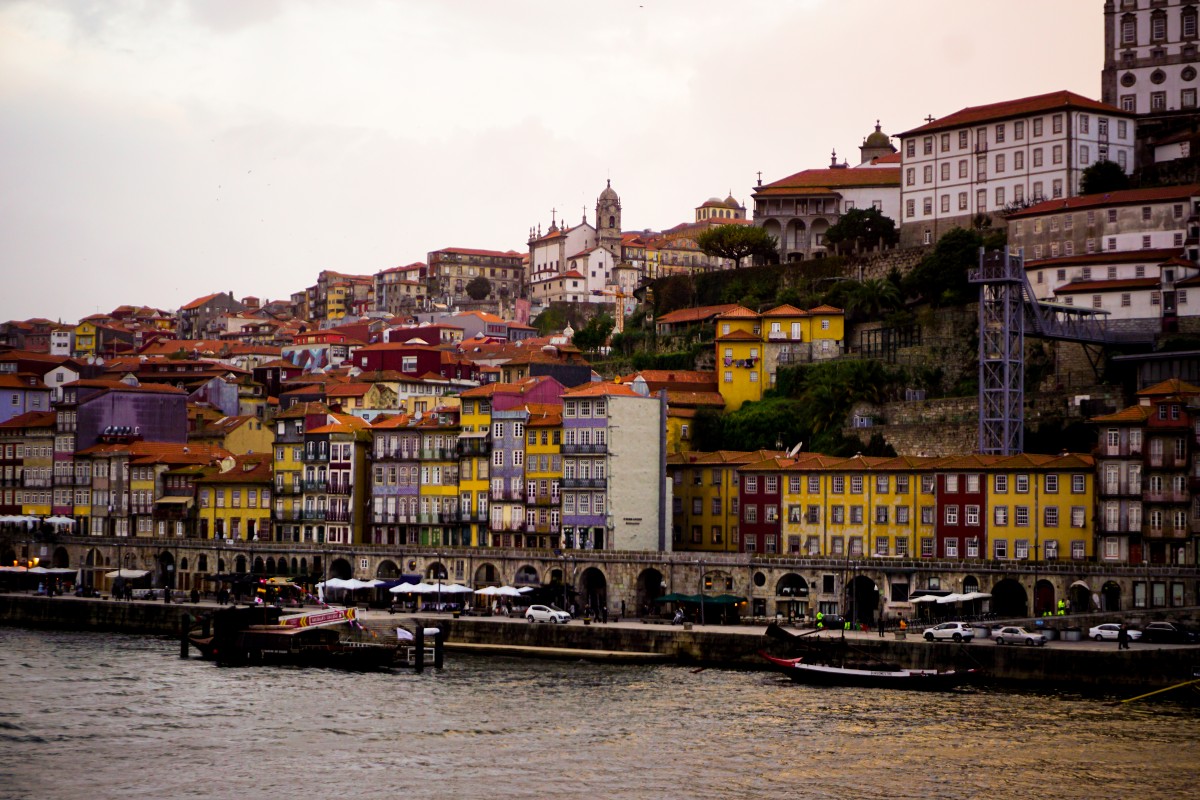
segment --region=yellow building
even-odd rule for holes
[[[190,441],[218,446],[234,454],[269,453],[274,445],[274,434],[269,424],[254,416],[226,416],[197,430],[188,437]]]
[[[52,503],[56,493],[62,501],[64,491],[69,499],[70,489],[54,489],[54,450],[56,427],[56,412],[35,411],[22,414],[0,424],[0,446],[6,450],[5,485],[15,496],[15,504],[2,503],[19,507],[21,514],[42,517],[53,515],[53,505],[69,505],[69,503]]]
[[[467,546],[480,546],[488,543],[488,494],[490,474],[492,394],[498,384],[488,384],[464,392],[460,395],[461,409],[461,430],[458,442],[460,514]]]
[[[302,518],[306,521],[304,540],[345,544],[358,544],[366,542],[367,523],[365,518],[370,476],[366,466],[367,452],[371,442],[369,423],[351,415],[331,413],[329,423],[306,430],[302,460],[304,465]]]
[[[268,453],[261,454],[232,456],[222,460],[219,465],[195,480],[198,500],[199,536],[209,539],[229,539],[241,541],[267,540],[271,538],[272,459]]]
[[[688,451],[667,455],[667,472],[672,488],[672,533],[673,549],[684,551],[723,552],[739,552],[739,486],[737,468],[782,456],[783,452],[760,450],[751,452],[737,451],[698,452]]]
[[[526,482],[526,544],[532,537],[540,549],[554,549],[562,546],[561,535],[562,438],[563,432],[562,405],[530,404],[526,430],[525,476]]]
[[[322,426],[330,420],[328,407],[320,403],[298,403],[275,417],[272,423],[275,427],[273,450],[274,500],[274,531],[279,540],[296,542],[313,541],[311,525],[306,529],[303,525],[303,487],[305,435],[308,428]],[[310,538],[304,538],[306,531]]]
[[[87,358],[97,354],[99,333],[96,325],[88,321],[82,321],[74,328],[74,347],[72,355],[76,358]]]
[[[821,306],[805,311],[789,305],[783,305],[760,314],[739,306],[717,316],[715,341],[717,369],[719,374],[718,388],[726,403],[727,410],[737,410],[744,402],[760,400],[766,390],[774,387],[778,368],[797,364],[832,359],[842,354],[844,334],[844,313],[832,306]]]
[[[1095,476],[1094,458],[1090,455],[1066,454],[1055,456],[1025,454],[1008,457],[985,457],[980,474],[986,478],[987,515],[987,551],[981,557],[1002,561],[1080,562],[1092,560],[1094,552],[1095,526],[1094,522]]]

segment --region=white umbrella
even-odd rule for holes
[[[481,589],[475,590],[475,594],[479,595],[488,596],[495,596],[498,587],[492,586],[488,586]]]
[[[931,595],[924,595],[916,597],[910,598],[910,602],[914,604],[933,603],[938,602],[938,597]]]
[[[951,593],[937,599],[937,604],[948,604],[961,602],[966,598],[963,594]]]
[[[408,594],[410,593],[417,594],[437,593],[437,586],[422,583],[416,584],[403,583],[391,588],[390,592],[400,594]]]
[[[989,599],[992,595],[988,593],[977,591],[969,592],[962,595],[962,600],[967,601],[983,599]]]
[[[518,591],[523,594],[533,591],[534,587],[530,586],[519,587]]]
[[[514,597],[521,597],[522,595],[520,591],[514,587],[505,585],[497,588],[495,594],[499,596]]]
[[[130,579],[143,577],[148,574],[148,570],[119,569],[105,573],[105,577],[111,579],[120,577]]]
[[[59,515],[46,518],[46,522],[51,524],[58,525],[74,526],[76,523],[75,519]]]
[[[472,593],[473,591],[471,588],[460,584],[448,584],[441,587],[441,591],[444,593],[458,594],[467,593]]]

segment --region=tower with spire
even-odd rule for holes
[[[619,261],[621,254],[622,231],[621,204],[619,196],[611,186],[611,180],[607,180],[606,186],[597,199],[596,204],[595,220],[599,246],[610,252]]]

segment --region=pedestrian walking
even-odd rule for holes
[[[1119,628],[1117,637],[1118,647],[1119,650],[1129,649],[1129,635],[1127,626],[1125,624],[1121,624]]]

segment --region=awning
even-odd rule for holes
[[[121,569],[105,573],[105,578],[119,578],[134,579],[143,577],[149,574],[148,570]]]

